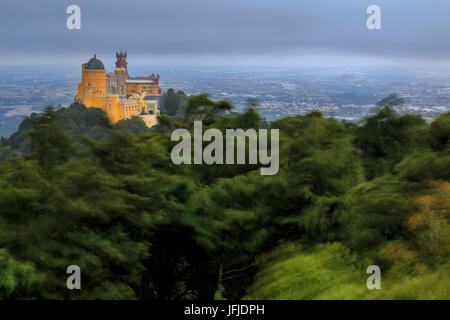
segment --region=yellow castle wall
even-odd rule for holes
[[[149,126],[149,128],[158,124],[157,116],[145,115],[139,117],[145,122],[145,123],[148,128]]]

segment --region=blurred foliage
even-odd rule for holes
[[[257,262],[261,267],[253,285],[248,290],[248,295],[243,299],[288,300],[310,300],[314,299],[325,300],[347,300],[362,299],[366,300],[379,299],[384,300],[397,299],[448,299],[450,292],[448,273],[450,265],[448,261],[439,268],[431,269],[424,264],[420,262],[420,256],[416,256],[414,251],[410,250],[399,244],[388,243],[386,249],[380,252],[384,255],[395,261],[395,265],[386,271],[381,271],[381,290],[367,290],[366,281],[370,274],[366,274],[366,268],[374,262],[369,259],[361,260],[347,248],[340,243],[333,243],[319,244],[310,248],[305,248],[298,244],[285,244],[262,256]]]
[[[160,125],[148,130],[138,117],[111,125],[104,111],[75,103],[66,109],[46,108],[44,112],[25,118],[17,132],[0,144],[0,298],[61,299],[260,299],[449,299],[449,245],[450,113],[444,113],[428,125],[419,115],[397,115],[390,106],[398,104],[398,97],[392,97],[379,104],[380,110],[357,125],[326,118],[318,111],[278,120],[268,124],[257,112],[257,100],[250,100],[243,113],[232,112],[233,105],[227,100],[214,101],[206,94],[189,97],[173,90],[165,94]],[[258,165],[174,165],[169,157],[172,149],[171,131],[176,128],[192,129],[194,120],[203,120],[204,129],[280,129],[280,168],[277,175],[261,177]],[[83,290],[67,290],[65,269],[72,264],[81,266]],[[372,264],[380,265],[382,272],[382,290],[367,290],[365,269]]]

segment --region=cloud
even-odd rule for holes
[[[261,55],[280,56],[297,53],[371,56],[381,58],[441,59],[448,58],[450,54],[449,28],[450,0],[425,1],[421,0],[398,1],[386,0],[376,0],[382,11],[382,30],[367,30],[366,25],[366,8],[375,2],[364,0],[280,0],[276,1],[258,0],[167,0],[153,1],[129,0],[125,1],[109,0],[44,0],[40,1],[2,0],[0,39],[2,46],[1,56],[25,56],[32,60],[44,56],[60,56],[100,54],[112,54],[118,49],[124,49],[135,55]],[[68,30],[66,26],[66,8],[72,4],[80,5],[82,14],[82,30]]]

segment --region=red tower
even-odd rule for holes
[[[116,57],[117,59],[116,64],[116,68],[125,68],[123,69],[127,70],[127,60],[126,62],[127,56],[127,52],[123,53],[122,54],[122,50],[120,53],[116,52]]]

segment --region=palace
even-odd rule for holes
[[[161,90],[159,86],[159,75],[153,75],[149,77],[140,77],[130,78],[128,74],[127,65],[127,53],[117,52],[115,57],[117,58],[115,71],[111,73],[107,73],[101,60],[97,59],[96,55],[86,63],[82,65],[82,76],[81,83],[78,84],[78,92],[76,99],[81,101],[87,107],[93,107],[100,108],[106,112],[112,123],[125,119],[129,119],[134,116],[140,117],[148,127],[152,127],[158,123],[157,118],[159,111],[158,109],[161,96]]]

